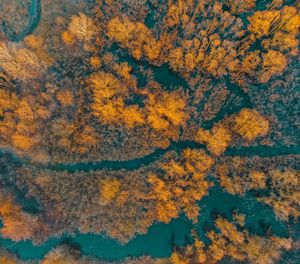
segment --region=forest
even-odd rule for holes
[[[205,263],[296,264],[299,257],[300,178],[299,165],[300,152],[299,53],[300,2],[292,0],[61,0],[0,0],[0,264],[94,264],[197,264]],[[157,256],[146,251],[137,255],[129,253],[122,259],[112,256],[97,257],[70,243],[59,243],[43,254],[41,258],[24,259],[18,251],[1,244],[2,238],[17,244],[28,240],[37,248],[52,239],[80,234],[93,234],[117,241],[121,247],[142,236],[146,236],[152,227],[159,224],[170,225],[177,219],[183,219],[191,228],[183,244],[170,237],[165,256]],[[245,202],[245,206],[220,199],[215,207],[212,202],[221,195]],[[259,207],[267,213],[260,218]]]

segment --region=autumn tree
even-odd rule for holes
[[[30,98],[24,98],[20,100],[14,92],[10,92],[6,90],[0,90],[0,113],[1,117],[0,124],[1,124],[0,129],[1,134],[0,137],[1,140],[0,143],[2,146],[6,146],[12,147],[18,150],[27,151],[29,150],[39,142],[40,138],[38,131],[38,125],[36,122],[39,118],[43,118],[43,108],[40,108],[39,105],[30,104]]]
[[[140,22],[135,22],[131,21],[128,17],[125,16],[121,17],[116,17],[110,20],[107,25],[107,34],[110,39],[118,43],[129,50],[135,59],[140,60],[143,55],[150,61],[154,60],[158,58],[160,54],[161,46],[160,42],[155,39],[150,29]]]
[[[107,178],[100,181],[99,186],[99,193],[100,191],[99,201],[104,204],[110,203],[113,199],[117,196],[121,186],[121,182],[119,180],[115,179],[111,179]]]
[[[261,56],[261,52],[259,51],[255,51],[248,53],[243,59],[241,63],[241,71],[247,74],[251,77],[255,78],[255,76],[260,69],[262,61]]]
[[[236,175],[232,175],[232,177],[229,176],[230,172],[231,172],[229,167],[228,164],[218,164],[216,167],[216,176],[219,178],[220,186],[225,189],[228,193],[236,195],[236,194],[240,194],[240,195],[244,194],[245,191],[245,187],[243,183],[242,178]]]
[[[0,116],[2,117],[2,121],[6,116],[8,117],[10,112],[12,112],[16,110],[18,106],[19,102],[19,100],[15,93],[14,92],[10,92],[6,90],[2,89],[0,89]]]
[[[173,92],[168,92],[162,91],[164,92],[159,92],[151,94],[148,94],[148,96],[145,107],[147,116],[147,121],[152,128],[159,131],[169,130],[172,128],[177,128],[184,125],[189,117],[189,115],[186,109],[187,108],[187,104],[185,96],[180,92],[175,91]]]
[[[51,125],[50,132],[51,130],[51,137],[57,141],[59,145],[60,146],[66,149],[70,150],[72,145],[72,135],[76,132],[76,128],[73,122],[70,121],[63,118],[59,118],[52,122]]]
[[[32,34],[25,37],[24,41],[27,47],[33,51],[41,61],[43,61],[48,67],[54,63],[54,59],[48,54],[47,47],[47,43],[41,36]]]
[[[248,27],[249,31],[254,35],[254,37],[258,39],[263,37],[269,35],[272,27],[272,24],[275,24],[280,18],[280,12],[276,11],[258,11],[254,13],[254,15],[248,18],[250,24]]]
[[[94,115],[98,117],[102,122],[109,124],[123,124],[129,128],[132,128],[139,125],[144,124],[144,114],[141,110],[138,105],[126,105],[125,100],[128,95],[128,87],[111,74],[109,73],[100,72],[93,75],[89,80],[90,85],[93,95],[93,99],[94,101],[91,106]]]
[[[299,216],[300,196],[300,192],[298,187],[299,183],[300,176],[299,171],[286,169],[282,171],[277,169],[278,170],[270,170],[269,174],[271,178],[271,193],[270,197],[266,197],[260,198],[260,202],[261,201],[271,206],[279,219],[286,221],[291,217],[298,218]]]
[[[251,235],[247,232],[238,231],[234,224],[223,218],[218,218],[215,223],[217,228],[221,232],[209,231],[208,236],[212,242],[208,249],[208,254],[213,260],[218,261],[222,260],[226,255],[238,261],[248,261],[253,264],[276,263],[279,258],[282,251],[287,250],[291,248],[291,239],[280,238],[276,237],[267,238]]]
[[[94,69],[97,69],[101,64],[100,58],[96,56],[91,56],[89,61],[91,65]]]
[[[274,50],[269,50],[265,53],[257,50],[247,54],[243,59],[240,64],[241,67],[237,70],[241,73],[251,78],[250,80],[254,80],[260,83],[266,83],[273,77],[280,76],[283,72],[287,66],[288,60],[286,56],[282,53],[278,51]]]
[[[71,38],[75,38],[79,40],[88,42],[89,41],[96,35],[98,31],[97,27],[92,19],[85,14],[81,13],[77,15],[72,16],[71,20],[69,24],[67,33],[64,33],[63,38],[67,44],[70,42],[67,38],[68,34],[69,34]]]
[[[197,38],[190,40],[184,40],[181,47],[175,48],[171,50],[168,58],[170,66],[173,70],[181,72],[185,76],[192,72],[199,66],[199,70],[203,70],[207,72],[215,77],[220,77],[224,75],[231,70],[235,69],[238,62],[236,58],[236,52],[233,47],[233,43],[226,40],[222,42],[218,34],[213,34],[208,38],[206,35],[201,41]],[[207,48],[211,45],[210,49]]]
[[[149,198],[154,200],[156,204],[156,216],[157,220],[167,223],[172,219],[178,216],[181,210],[186,214],[188,218],[197,223],[198,212],[199,214],[199,208],[196,204],[196,201],[200,199],[207,194],[208,190],[211,185],[212,184],[205,179],[207,173],[214,163],[214,160],[203,151],[199,150],[185,149],[179,161],[171,159],[170,161],[160,164],[160,168],[162,169],[162,175],[151,173],[148,177],[148,181],[152,186],[149,194]]]
[[[84,127],[78,128],[76,130],[73,135],[73,140],[76,146],[74,147],[74,151],[82,154],[90,152],[92,149],[96,148],[99,144],[99,137],[96,132],[94,128],[90,125],[85,125]]]
[[[287,65],[287,60],[283,54],[277,51],[270,50],[265,54],[263,55],[262,68],[262,70],[258,78],[261,83],[265,83],[270,80],[271,77],[278,75],[280,75],[286,67]]]
[[[169,259],[172,264],[180,264],[185,263],[189,264],[194,263],[207,263],[207,261],[209,261],[206,247],[203,241],[200,240],[195,230],[192,230],[192,235],[193,243],[188,245],[184,248],[180,247],[176,247],[173,250],[171,257]]]
[[[115,70],[118,75],[122,78],[126,80],[130,80],[131,78],[130,72],[132,71],[132,67],[127,64],[129,63],[119,63],[121,64],[116,64],[114,67]]]
[[[41,262],[41,264],[68,264],[70,263],[79,264],[81,263],[80,258],[80,252],[74,249],[69,248],[68,246],[63,245],[55,248],[45,255],[44,259]]]
[[[176,27],[180,30],[176,30],[177,34],[175,43],[166,55],[170,68],[178,72],[186,78],[195,71],[200,75],[210,75],[219,78],[233,71],[238,66],[238,40],[244,33],[242,20],[222,9],[222,3],[218,1],[213,2],[209,1],[179,1],[175,3],[170,2],[167,14],[165,18],[165,23],[167,27]],[[201,23],[196,23],[196,21],[201,21]]]
[[[6,91],[6,90],[1,89],[0,92],[0,114],[1,118],[0,123],[0,135],[1,141],[0,141],[2,146],[9,145],[9,142],[11,142],[11,137],[12,135],[15,131],[16,121],[14,112],[15,112],[18,107],[19,103],[19,100],[15,93]]]
[[[226,0],[224,4],[230,8],[230,12],[234,14],[239,14],[245,12],[250,11],[254,8],[256,4],[256,0]]]
[[[9,42],[0,41],[0,65],[12,78],[21,80],[26,81],[39,77],[46,70],[47,66],[34,52],[26,48],[18,47],[14,44]]]
[[[251,189],[265,189],[266,187],[267,180],[267,176],[264,172],[256,170],[251,170],[249,173],[249,180],[250,178],[249,187]]]
[[[213,130],[209,131],[199,128],[195,137],[195,141],[197,142],[201,142],[207,144],[207,147],[209,151],[216,155],[219,155],[223,153],[231,142],[232,136],[230,130],[221,124],[222,125],[216,125],[211,129]]]
[[[93,97],[93,102],[91,105],[92,113],[102,122],[109,125],[122,125],[130,129],[138,126],[147,125],[156,131],[162,134],[168,139],[177,139],[179,128],[184,126],[189,117],[187,110],[187,106],[186,97],[181,90],[171,92],[163,91],[160,86],[153,88],[150,84],[148,89],[142,92],[137,90],[136,83],[129,74],[130,68],[126,63],[124,64],[114,65],[117,72],[122,77],[123,81],[119,80],[111,73],[100,72],[92,75],[88,81]],[[136,104],[128,104],[126,99],[130,99],[131,94],[136,94],[141,97],[145,105],[143,108]]]
[[[21,264],[20,262],[17,258],[17,257],[13,255],[6,250],[2,248],[1,250],[0,248],[0,263],[3,264]]]
[[[185,263],[189,264],[196,263],[213,263],[211,264],[221,263],[226,258],[232,259],[236,261],[254,264],[276,264],[284,250],[288,250],[291,249],[291,238],[281,238],[273,236],[269,237],[261,237],[256,235],[252,235],[246,230],[240,230],[241,226],[238,227],[236,223],[231,222],[224,218],[218,217],[214,223],[215,229],[208,232],[207,235],[210,241],[209,245],[204,244],[198,237],[195,231],[193,236],[194,242],[184,247],[176,247],[169,260],[172,264]]]
[[[248,109],[244,108],[246,109],[242,109],[240,113],[235,116],[235,121],[234,123],[233,130],[243,137],[245,139],[249,141],[251,141],[257,138],[257,137],[266,136],[269,131],[269,121],[258,112],[252,109]]]
[[[288,52],[290,55],[295,56],[298,54],[298,42],[297,37],[299,29],[300,23],[300,16],[295,6],[285,6],[279,10],[270,10],[258,11],[254,13],[254,15],[248,18],[250,24],[248,28],[251,33],[253,34],[254,38],[258,39],[265,38],[262,42],[264,48],[269,49],[273,49],[277,50],[281,52]]]
[[[232,160],[232,164],[221,163],[216,166],[216,175],[218,178],[221,186],[229,193],[235,195],[244,195],[247,191],[254,190],[264,190],[267,186],[267,175],[263,172],[259,170],[251,169],[250,170],[246,169],[246,165],[243,161],[239,161],[238,157]]]
[[[38,133],[38,113],[37,109],[38,105],[34,105],[30,103],[30,101],[25,98],[20,101],[17,109],[15,110],[15,114],[18,121],[15,127],[15,131],[11,137],[12,142],[14,147],[18,149],[24,150],[26,151],[30,149],[39,142],[41,138]]]
[[[36,241],[36,231],[41,232],[41,236],[46,235],[46,231],[45,226],[43,226],[37,216],[31,215],[22,211],[22,209],[19,205],[15,204],[11,196],[2,194],[0,196],[0,216],[2,220],[3,227],[1,229],[1,235],[6,238],[16,241],[31,239]]]
[[[57,95],[56,96],[57,100],[59,101],[62,106],[71,106],[73,104],[74,100],[73,94],[72,94],[71,90],[67,89],[65,90],[58,91]]]

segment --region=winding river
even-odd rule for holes
[[[41,5],[40,0],[32,0],[31,2],[29,16],[30,14],[29,22],[26,28],[18,34],[12,36],[8,36],[9,40],[14,42],[18,42],[23,40],[27,35],[31,34],[35,30],[39,23],[41,16]]]
[[[271,208],[258,203],[255,198],[248,196],[243,197],[233,196],[223,192],[220,188],[216,186],[211,189],[209,194],[199,203],[201,210],[199,218],[199,222],[196,226],[189,221],[183,215],[167,224],[158,223],[151,226],[146,235],[139,235],[128,243],[123,246],[116,241],[100,235],[92,234],[83,234],[77,233],[73,237],[65,235],[59,238],[55,238],[51,239],[39,246],[34,246],[31,241],[24,241],[16,243],[8,239],[0,238],[0,243],[9,250],[18,254],[21,259],[26,260],[32,259],[39,260],[50,250],[58,244],[65,243],[79,247],[84,254],[108,260],[119,260],[129,256],[140,256],[146,254],[156,258],[170,257],[173,244],[180,245],[186,244],[189,241],[192,229],[196,228],[203,241],[206,241],[205,232],[212,226],[215,213],[226,215],[229,219],[233,210],[236,210],[247,215],[246,228],[257,234],[264,235],[267,229],[271,227],[274,234],[280,236],[285,236],[287,232],[286,226],[282,223],[277,221]]]
[[[143,157],[130,160],[122,161],[99,161],[83,163],[74,163],[47,165],[41,165],[39,166],[46,169],[55,170],[66,170],[71,172],[78,171],[88,171],[106,169],[118,170],[123,169],[130,170],[134,170],[138,169],[143,166],[149,165],[157,160],[165,154],[170,151],[174,151],[179,152],[186,148],[199,149],[205,148],[205,146],[199,143],[192,141],[180,141],[176,142],[173,142],[168,148],[164,149],[157,149],[152,153]],[[284,155],[300,154],[300,147],[298,146],[286,147],[288,146],[278,146],[274,147],[268,146],[263,146],[259,146],[239,147],[232,147],[228,148],[224,154],[226,156],[251,156],[268,157]]]
[[[183,215],[167,224],[157,223],[150,227],[146,235],[139,235],[128,243],[124,245],[119,244],[117,241],[100,235],[92,234],[82,234],[78,233],[74,236],[65,235],[59,238],[54,238],[49,240],[41,245],[36,246],[30,241],[25,241],[16,243],[8,239],[0,238],[0,243],[9,250],[16,253],[24,260],[33,259],[37,260],[42,259],[45,254],[54,247],[62,243],[66,243],[80,248],[84,254],[108,260],[118,260],[130,256],[139,256],[148,254],[156,258],[162,258],[167,257],[171,254],[172,244],[181,245],[187,243],[190,238],[191,230],[197,228],[201,238],[205,241],[205,230],[212,226],[215,213],[222,214],[230,218],[232,211],[237,210],[242,213],[247,215],[246,227],[254,233],[263,235],[266,230],[271,227],[274,234],[280,236],[284,236],[288,233],[286,227],[283,222],[278,222],[271,208],[260,203],[253,197],[247,195],[244,197],[233,196],[223,192],[221,188],[217,186],[210,189],[210,194],[199,202],[201,210],[199,218],[199,222],[197,226],[193,224]],[[180,151],[187,147],[192,148],[203,148],[203,144],[187,141],[181,142],[173,142],[169,148],[165,149],[159,149],[151,154],[144,157],[126,161],[104,161],[88,163],[64,164],[52,165],[54,164],[42,165],[44,169],[59,170],[67,170],[71,172],[78,171],[85,171],[105,169],[117,170],[122,169],[134,170],[153,162],[169,151]],[[254,156],[267,157],[294,154],[300,154],[300,147],[277,147],[258,146],[254,147],[231,147],[224,153],[228,156]],[[16,161],[20,163],[25,162],[9,151],[11,157]],[[2,155],[8,151],[0,151]]]
[[[196,227],[201,238],[205,241],[205,232],[213,223],[213,217],[216,212],[223,214],[230,218],[233,209],[237,209],[248,216],[246,224],[246,227],[256,233],[263,235],[267,229],[271,226],[274,234],[281,236],[285,236],[287,232],[285,225],[277,221],[270,207],[260,204],[252,197],[248,195],[244,197],[233,196],[223,192],[217,185],[210,190],[209,195],[199,202],[201,210],[199,218],[199,222],[196,226],[186,219],[183,215],[168,224],[157,223],[150,227],[147,234],[138,236],[125,245],[121,245],[116,241],[101,235],[91,234],[81,234],[79,233],[72,237],[67,235],[57,238],[51,239],[41,245],[36,246],[30,241],[24,241],[16,243],[8,239],[0,238],[0,243],[9,250],[18,254],[20,258],[24,260],[33,259],[37,261],[43,258],[44,254],[60,243],[66,243],[72,245],[79,246],[84,254],[90,255],[109,260],[118,260],[130,256],[140,256],[146,254],[159,258],[168,257],[171,253],[173,243],[178,245],[187,243],[190,238],[191,230]],[[76,171],[85,171],[105,169],[111,169],[115,170],[122,169],[133,170],[152,163],[169,151],[180,151],[187,147],[192,148],[203,148],[203,145],[188,141],[181,141],[179,142],[172,142],[171,146],[166,149],[158,149],[151,154],[144,157],[126,161],[105,161],[85,163],[67,164],[57,164],[39,165],[46,169]],[[261,146],[254,147],[232,147],[227,150],[225,154],[231,156],[237,155],[242,156],[256,156],[265,157],[294,154],[300,154],[300,146],[293,147],[279,146],[275,147]],[[11,38],[11,41],[18,42],[22,40],[29,34],[33,32],[38,25],[41,17],[41,7],[40,0],[32,0],[30,12],[30,20],[28,26],[19,34]],[[14,155],[13,158],[20,162],[25,162]],[[0,155],[8,151],[2,150]],[[223,118],[222,114],[217,118]]]

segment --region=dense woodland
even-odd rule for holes
[[[195,227],[190,243],[185,246],[175,246],[169,259],[153,259],[147,256],[123,261],[128,264],[153,263],[157,264],[238,263],[267,264],[278,263],[283,252],[299,250],[299,235],[296,228],[300,217],[299,128],[299,37],[300,17],[298,1],[266,0],[163,0],[106,0],[84,1],[46,0],[41,2],[42,15],[36,29],[17,42],[13,37],[19,34],[29,18],[30,1],[4,1],[0,3],[0,15],[5,22],[0,32],[0,215],[2,221],[1,236],[16,241],[31,239],[37,245],[54,236],[79,232],[103,234],[124,244],[139,234],[145,234],[150,226],[159,222],[167,223],[183,214],[196,226],[203,210],[198,202],[209,196],[212,188],[220,188],[223,192],[242,197],[249,195],[265,206],[272,209],[277,219],[289,228],[285,237],[273,235],[272,227],[263,235],[247,229],[247,215],[234,211],[229,218],[218,212],[211,216],[214,223],[207,228],[204,240]],[[84,256],[79,250],[63,245],[54,249],[45,256],[41,264],[64,263],[107,263]],[[130,162],[152,156],[154,161],[132,168],[81,169],[76,163]],[[0,263],[24,263],[3,249],[0,253]],[[20,197],[37,201],[39,207],[34,213],[24,209]],[[20,16],[10,16],[14,10],[20,10]],[[159,150],[162,154],[154,156]]]

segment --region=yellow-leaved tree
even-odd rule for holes
[[[251,141],[257,138],[257,137],[266,136],[269,131],[269,121],[257,111],[253,109],[251,109],[243,108],[240,113],[235,116],[235,121],[234,123],[233,130],[243,137],[245,139]]]

